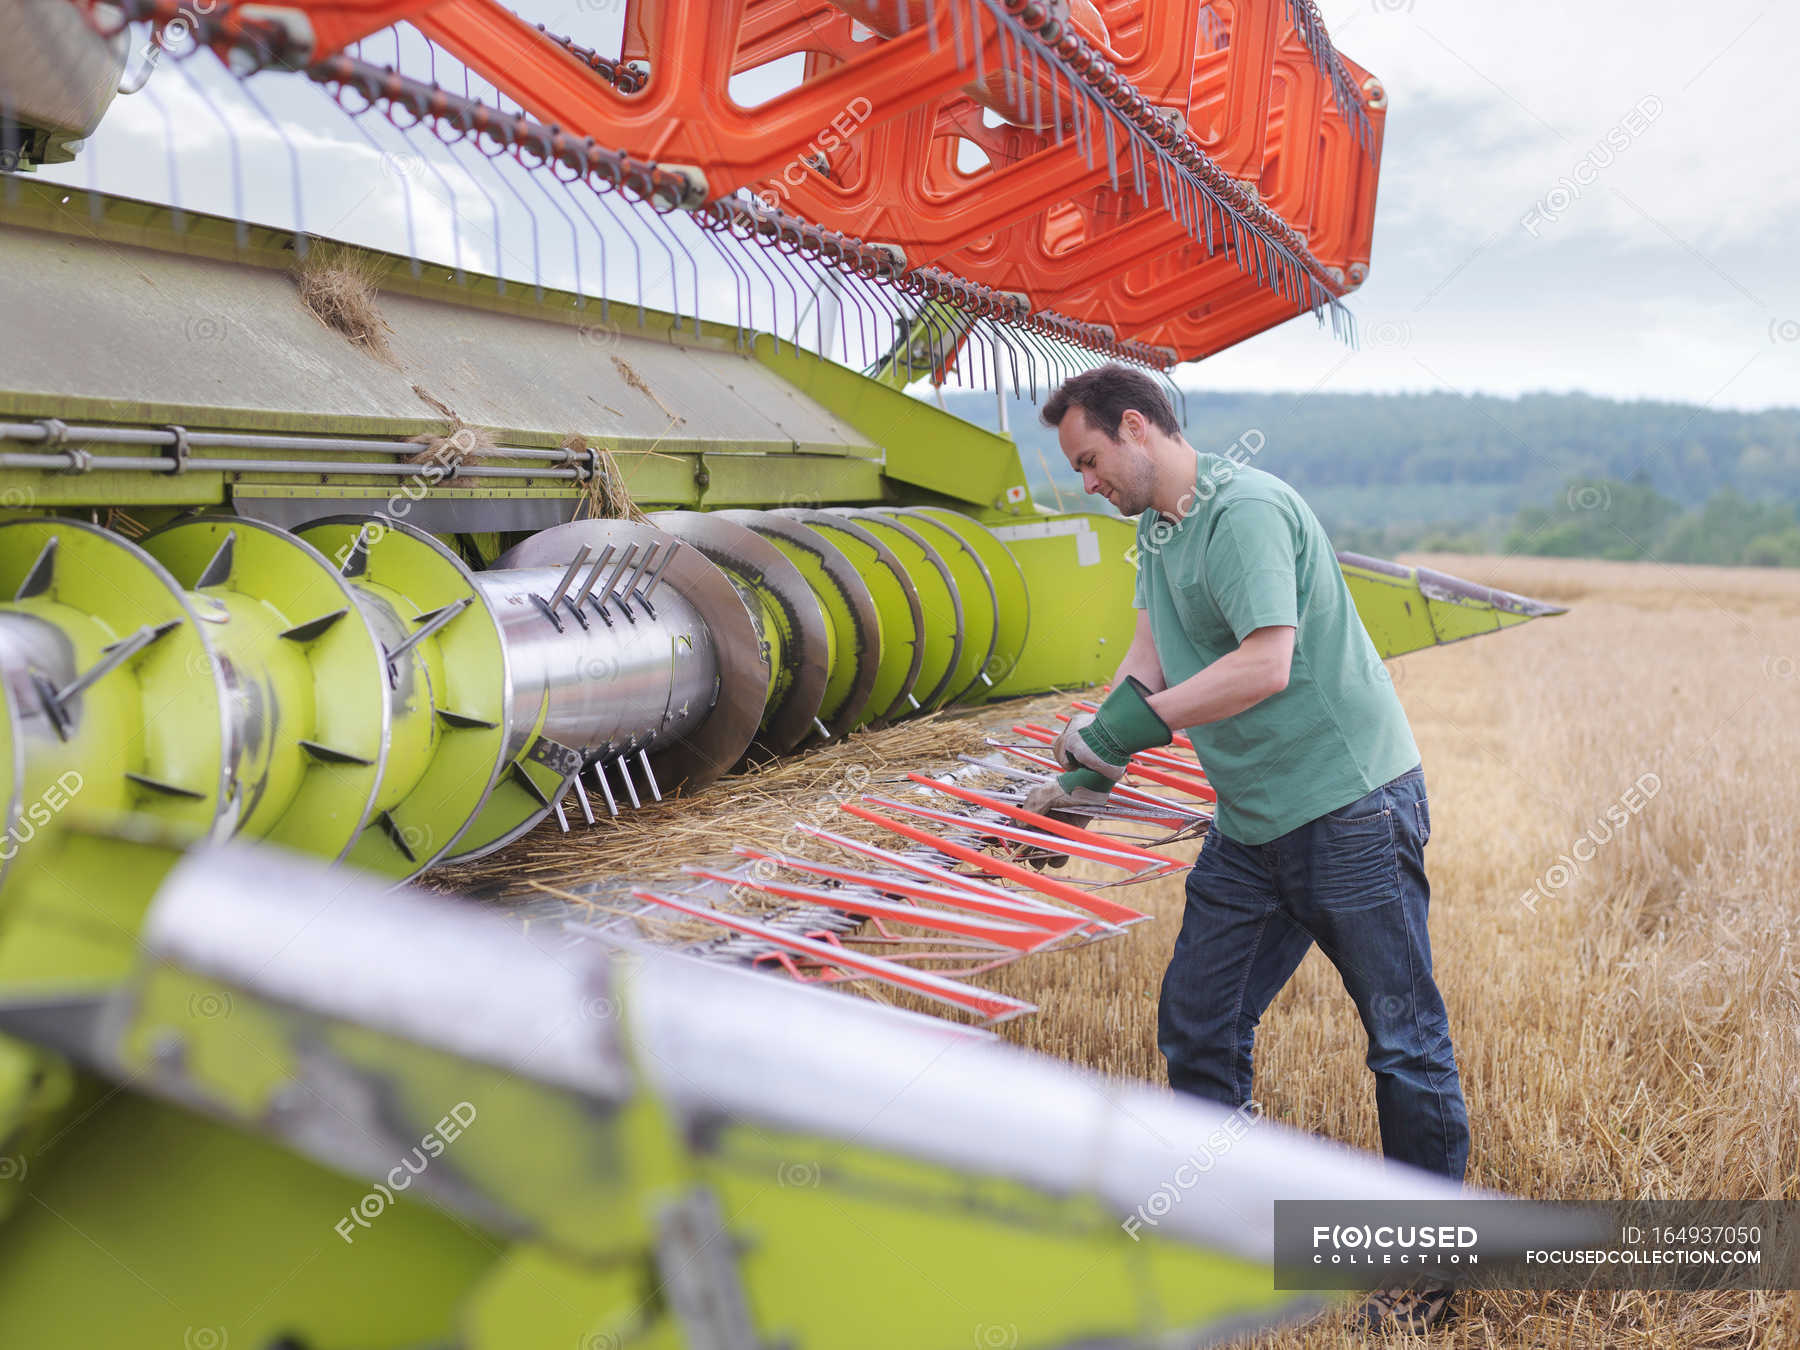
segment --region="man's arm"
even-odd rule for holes
[[[1234,715],[1287,688],[1296,629],[1289,625],[1259,627],[1245,636],[1239,646],[1171,689],[1158,682],[1148,701],[1150,708],[1172,729],[1215,722]]]
[[[1151,692],[1166,689],[1166,680],[1159,657],[1156,651],[1147,610],[1138,609],[1134,638],[1112,681],[1114,687],[1122,685],[1128,677],[1134,676]]]

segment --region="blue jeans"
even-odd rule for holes
[[[1261,845],[1245,845],[1211,830],[1187,878],[1185,916],[1161,990],[1158,1041],[1173,1088],[1236,1108],[1251,1100],[1253,1034],[1264,1011],[1315,942],[1336,967],[1366,1029],[1384,1155],[1461,1181],[1468,1154],[1467,1119],[1444,1005],[1434,982],[1427,926],[1429,888],[1422,856],[1431,826],[1422,767],[1417,766],[1355,801]]]

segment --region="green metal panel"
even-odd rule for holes
[[[0,413],[162,425],[383,435],[443,434],[445,417],[419,390],[472,425],[506,432],[503,443],[556,446],[570,433],[662,450],[774,450],[876,457],[869,440],[741,351],[738,329],[649,311],[602,303],[561,290],[501,285],[492,278],[428,268],[414,277],[409,258],[357,249],[382,268],[379,299],[393,358],[388,362],[327,329],[301,304],[290,276],[296,260],[292,233],[250,226],[240,247],[237,222],[188,212],[179,231],[166,207],[38,183],[9,183],[0,218],[0,314],[35,339],[0,362]]]
[[[1381,657],[1388,658],[1431,646],[1490,633],[1537,618],[1565,613],[1563,608],[1436,572],[1344,553],[1339,558],[1350,593]]]
[[[1133,576],[1124,554],[1136,536],[1132,522],[1097,515],[1073,514],[1043,517],[1028,524],[990,526],[1016,562],[1029,591],[1031,610],[1027,642],[1017,664],[995,690],[996,698],[1109,681],[1130,645],[1137,624],[1132,601]]]
[[[759,1332],[765,1340],[803,1350],[835,1350],[848,1344],[869,1350],[960,1350],[971,1345],[1064,1346],[1196,1344],[1205,1330],[1288,1308],[1313,1308],[1316,1299],[1274,1290],[1270,1270],[1238,1257],[1173,1245],[1148,1234],[1135,1242],[1090,1201],[1054,1199],[999,1178],[973,1177],[842,1143],[737,1126],[726,1129],[701,1170],[743,1244],[741,1267]]]
[[[0,1298],[8,1346],[127,1350],[153,1346],[216,1348],[270,1346],[286,1335],[314,1350],[411,1350],[454,1343],[459,1303],[496,1257],[496,1241],[479,1230],[415,1204],[395,1203],[346,1242],[335,1228],[369,1192],[367,1184],[338,1176],[263,1140],[129,1093],[109,1091],[99,1108],[72,1121],[50,1149],[26,1159],[25,1200],[0,1232]]]
[[[1016,446],[1007,438],[992,433],[851,370],[820,360],[785,343],[777,353],[773,339],[759,334],[754,350],[757,358],[807,396],[878,444],[884,453],[884,471],[889,478],[945,498],[1023,517],[1031,513],[1028,486]]]

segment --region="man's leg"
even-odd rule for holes
[[[1278,911],[1275,886],[1264,851],[1235,842],[1210,831],[1186,882],[1187,897],[1182,926],[1161,988],[1158,1044],[1167,1061],[1171,1087],[1235,1108],[1251,1098],[1254,1030],[1263,1012],[1304,956],[1312,941]]]
[[[1374,1075],[1384,1154],[1461,1181],[1468,1154],[1467,1119],[1444,1006],[1433,977],[1427,922],[1429,891],[1422,855],[1430,823],[1422,771],[1416,768],[1342,809],[1308,823],[1278,841],[1283,906],[1332,959],[1357,1007],[1369,1039],[1367,1062]]]

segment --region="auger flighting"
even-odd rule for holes
[[[52,825],[26,812],[57,785],[55,813],[90,824],[135,813],[180,831],[259,838],[400,881],[444,860],[478,857],[521,835],[572,794],[584,817],[701,788],[758,750],[768,756],[954,702],[978,702],[1000,687],[1022,654],[1029,625],[1023,577],[1001,539],[966,516],[925,509],[658,514],[645,523],[586,519],[538,532],[478,572],[432,536],[391,518],[326,518],[290,531],[251,518],[201,517],[174,523],[137,540],[77,520],[21,520],[0,527],[0,655],[11,772],[5,815],[16,842]]]

